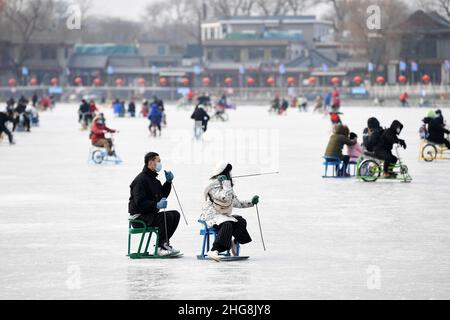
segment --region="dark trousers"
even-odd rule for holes
[[[167,237],[166,234],[166,228],[165,224],[164,213],[160,212],[154,215],[143,215],[139,220],[144,221],[147,225],[147,227],[158,228],[159,230],[159,237],[160,237],[159,241],[158,246],[161,247],[167,242],[167,239],[171,239],[178,227],[180,219],[180,213],[176,211],[166,211],[167,223]],[[137,224],[133,224],[133,228],[139,228],[143,226]]]
[[[339,170],[341,170],[343,174],[347,173],[347,169],[350,161],[350,157],[346,155],[347,156],[342,156],[341,160],[342,162],[342,168]]]
[[[24,115],[24,124],[26,131],[30,131],[30,124],[31,126],[30,118],[26,115]],[[14,118],[13,125],[13,132],[15,132],[18,125],[20,121],[20,116],[18,116]]]
[[[217,236],[212,248],[212,251],[224,252],[230,250],[231,246],[231,242],[233,237],[241,244],[247,244],[253,241],[252,240],[246,228],[247,227],[247,223],[245,219],[239,216],[234,216],[239,222],[227,222],[223,223],[219,226],[213,226],[218,232]]]
[[[10,143],[14,142],[13,141],[13,136],[9,129],[5,126],[7,125],[0,125],[0,134],[4,132],[8,137]]]
[[[376,158],[383,160],[384,160],[384,173],[388,173],[389,172],[389,168],[397,163],[398,159],[398,158],[393,155],[391,151],[381,150],[376,150],[375,153]]]
[[[441,138],[437,139],[431,140],[429,138],[429,140],[434,143],[438,144],[442,144],[446,146],[448,150],[449,148],[450,150],[450,141],[444,138],[440,139]]]

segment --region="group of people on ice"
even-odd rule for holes
[[[178,227],[181,214],[177,211],[165,211],[168,207],[168,198],[171,193],[174,179],[174,174],[170,171],[164,171],[165,183],[161,183],[158,177],[163,168],[162,160],[159,154],[152,152],[145,155],[143,171],[133,180],[130,186],[129,212],[133,228],[138,228],[142,226],[136,220],[143,221],[148,227],[159,228],[159,239],[157,253],[160,256],[180,255],[180,251],[173,247],[170,242]],[[220,253],[231,250],[233,255],[237,255],[236,247],[238,243],[242,245],[250,243],[252,239],[248,232],[246,220],[242,216],[233,215],[233,208],[249,208],[259,204],[259,196],[254,196],[250,201],[240,201],[233,190],[234,184],[232,172],[233,166],[227,162],[220,162],[211,174],[211,178],[204,192],[204,202],[200,219],[206,223],[209,228],[216,228],[217,236],[211,249],[207,254],[209,258],[217,262],[221,261]]]
[[[450,140],[445,136],[450,134],[450,131],[446,128],[446,124],[441,110],[434,111],[429,111],[427,115],[423,120],[423,125],[420,130],[421,138],[429,141],[433,143],[441,145],[445,145],[447,149],[450,149]]]
[[[134,99],[131,99],[127,105],[126,101],[116,98],[116,99],[112,104],[112,108],[115,116],[119,118],[123,118],[127,116],[131,118],[135,118],[136,116],[136,104]]]
[[[396,178],[396,174],[393,171],[393,165],[397,164],[398,158],[391,153],[396,143],[405,149],[407,148],[406,142],[398,137],[403,129],[403,124],[396,120],[392,123],[390,127],[386,129],[382,128],[380,122],[375,118],[369,118],[367,127],[364,131],[363,141],[362,145],[358,145],[357,135],[351,132],[347,126],[340,124],[336,125],[334,132],[330,138],[325,154],[326,157],[338,157],[343,163],[339,171],[339,176],[349,175],[347,168],[350,163],[355,163],[361,155],[366,155],[380,160],[384,162],[384,178]],[[348,147],[347,155],[343,154],[344,145]]]
[[[37,102],[34,95],[32,99],[34,101],[32,102],[24,96],[22,96],[17,102],[12,97],[6,102],[6,106],[1,106],[0,111],[0,138],[3,138],[4,133],[8,138],[10,145],[14,145],[15,141],[12,132],[21,131],[31,132],[32,126],[39,126],[39,113],[37,107],[36,108]]]
[[[289,108],[297,109],[302,112],[307,112],[309,103],[308,98],[304,95],[296,95],[292,96],[290,102],[285,98],[280,97],[280,93],[276,93],[275,97],[270,103],[270,107],[269,112],[274,113],[280,115],[286,115]],[[330,115],[334,114],[338,114],[341,106],[340,93],[336,86],[332,91],[327,92],[323,95],[318,95],[314,102],[314,112],[321,112],[325,114],[329,113]]]

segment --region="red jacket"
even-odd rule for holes
[[[98,110],[95,104],[96,103],[90,103],[89,108],[90,106],[90,113],[93,114],[97,112],[98,112]]]
[[[105,132],[115,133],[117,131],[107,127],[106,125],[100,125],[95,122],[92,124],[91,133],[91,140],[92,144],[94,144],[98,142],[99,140],[104,139],[105,139]]]

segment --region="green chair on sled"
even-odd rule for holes
[[[135,220],[131,219],[129,220],[128,243],[128,256],[132,259],[173,259],[180,258],[184,255],[181,254],[164,256],[158,256],[158,245],[160,237],[158,228],[148,227],[144,221],[140,220]],[[131,241],[132,235],[141,235],[138,252],[134,253],[131,253]],[[153,233],[156,237],[155,248],[153,254],[149,254],[149,248]],[[148,237],[144,251],[142,249],[147,233]],[[132,223],[140,225],[140,227],[134,228]]]
[[[152,236],[154,233],[156,236],[156,243],[160,242],[159,241],[159,232],[158,228],[152,228],[148,227],[144,221],[140,220],[133,220],[129,219],[128,244],[128,255],[126,255],[132,259],[154,259],[158,258],[160,259],[164,257],[159,257],[157,253],[158,247],[159,246],[155,245],[155,249],[152,256],[148,252]],[[139,245],[138,252],[134,253],[131,253],[131,243],[132,235],[141,235],[141,237]],[[148,238],[144,252],[142,249],[147,233],[148,234]],[[133,228],[132,223],[140,225],[141,226],[137,228]]]

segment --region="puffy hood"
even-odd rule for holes
[[[340,135],[345,135],[347,130],[346,129],[343,125],[337,125],[335,129],[335,134]]]
[[[392,121],[394,122],[392,123],[390,128],[395,131],[399,134],[401,133],[404,127],[402,123],[401,124],[398,120],[394,120],[396,121]]]
[[[370,118],[368,121],[368,128],[371,129],[379,128],[380,127],[380,123],[377,118]]]

